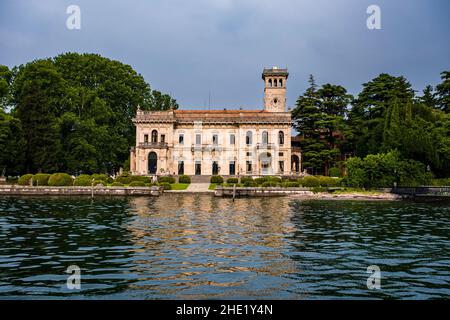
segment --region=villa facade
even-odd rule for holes
[[[291,130],[292,126],[291,113],[286,111],[286,83],[288,76],[288,70],[275,68],[263,70],[262,77],[264,84],[264,110],[188,110],[144,111],[139,108],[133,121],[136,127],[136,146],[131,150],[130,161],[130,169],[133,174],[140,175],[172,174],[177,175],[223,175],[227,176],[244,175],[287,175],[298,173],[300,166],[300,151],[291,145]]]

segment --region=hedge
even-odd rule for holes
[[[30,181],[33,177],[33,174],[26,174],[22,176],[21,176],[18,181],[18,184],[21,185],[26,186],[30,185]]]
[[[72,186],[73,184],[73,180],[71,176],[69,174],[65,173],[56,173],[51,175],[48,181],[48,185],[51,186]]]
[[[320,185],[319,180],[317,177],[311,176],[307,176],[299,180],[303,187],[319,187]]]
[[[101,180],[105,182],[104,184],[112,183],[114,181],[111,177],[106,174],[92,174],[92,176],[91,177],[96,180]]]
[[[341,177],[341,173],[340,169],[336,167],[333,167],[329,169],[329,175],[332,177]]]
[[[335,178],[323,176],[319,176],[318,178],[320,186],[323,187],[334,187],[339,186],[342,179]]]
[[[181,183],[185,183],[190,184],[191,182],[191,178],[189,176],[185,175],[181,175],[178,180],[180,180],[177,182]]]
[[[234,177],[231,177],[229,178],[225,181],[229,184],[237,184],[239,181],[239,179]]]
[[[241,178],[241,183],[244,184],[251,181],[251,182],[255,182],[254,181],[252,177],[244,176],[242,177]]]
[[[91,186],[92,184],[92,179],[90,175],[89,175],[84,174],[77,177],[74,182],[74,186]]]
[[[151,183],[151,179],[150,177],[142,176],[129,176],[128,174],[124,174],[116,178],[115,182],[117,182],[127,185],[131,183],[136,181],[146,183]]]
[[[249,179],[245,179],[243,183],[241,180],[241,182],[244,186],[245,187],[256,187],[257,185],[258,184],[254,181],[252,180],[254,179],[247,180]]]
[[[158,177],[158,182],[161,183],[167,183],[171,184],[176,182],[176,179],[174,177],[170,176],[162,176]]]
[[[286,188],[290,188],[299,187],[301,183],[292,181],[287,181],[282,183],[282,187]]]
[[[224,180],[222,176],[218,175],[214,176],[212,176],[210,180],[210,183],[221,184],[225,181]]]
[[[134,187],[145,187],[145,183],[141,181],[132,181],[129,185],[129,186]]]
[[[33,185],[40,186],[46,186],[48,185],[48,181],[50,176],[50,174],[38,173],[40,174],[35,174],[33,177]]]
[[[162,182],[158,184],[163,187],[164,190],[171,190],[172,188],[171,184],[167,182]]]
[[[265,187],[275,187],[279,186],[279,183],[275,181],[267,181],[261,184],[263,185],[260,186]]]
[[[113,182],[111,185],[111,186],[116,187],[123,187],[124,185],[122,183],[118,182]]]

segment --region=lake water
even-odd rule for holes
[[[0,299],[60,298],[117,299],[371,299],[389,298],[410,299],[450,298],[450,208],[448,203],[434,203],[355,201],[305,201],[287,197],[236,199],[218,198],[208,195],[167,194],[160,197],[114,198],[60,198],[40,197],[36,198],[0,197]],[[81,267],[81,290],[69,290],[66,285],[68,275],[65,271],[71,264]],[[367,289],[367,268],[376,264],[381,270],[380,290]]]

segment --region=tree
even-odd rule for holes
[[[436,94],[434,91],[432,86],[431,85],[427,85],[429,86],[426,86],[421,97],[419,97],[418,101],[423,104],[430,108],[437,108],[438,102],[436,98]]]
[[[10,88],[13,77],[13,73],[11,72],[7,66],[1,65],[0,66],[0,109],[5,109],[8,103],[8,101],[10,97]]]
[[[441,75],[442,83],[436,86],[436,89],[438,98],[438,102],[439,108],[445,112],[449,113],[450,111],[450,71],[445,71],[441,73]]]
[[[23,171],[23,162],[25,141],[23,135],[22,126],[20,120],[6,113],[0,109],[0,176],[4,169],[6,169],[6,175],[16,175]]]

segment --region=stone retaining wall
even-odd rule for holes
[[[103,187],[97,186],[93,188],[91,187],[54,187],[46,186],[36,187],[12,185],[4,185],[0,187],[0,195],[6,195],[29,196],[52,195],[59,196],[57,195],[68,196],[88,195],[101,196],[141,196],[145,195],[152,196],[160,196],[163,192],[163,187],[158,186],[146,187]]]

